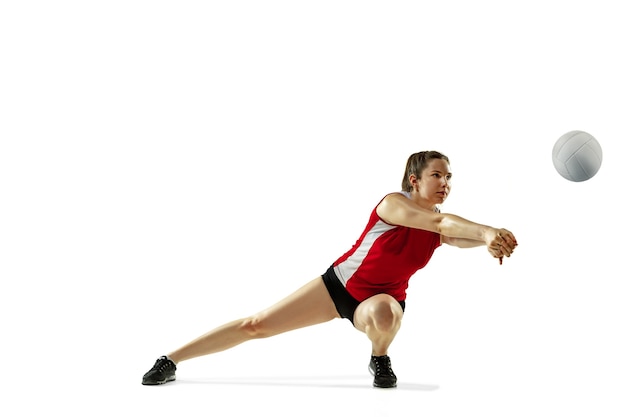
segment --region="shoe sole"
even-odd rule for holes
[[[176,380],[176,379],[175,375],[164,380],[156,381],[142,381],[142,385],[162,385],[166,383],[171,382]]]
[[[373,385],[374,387],[379,388],[384,388],[382,389],[389,388],[396,388],[397,386],[397,384],[389,385],[384,385],[376,384],[374,381]]]

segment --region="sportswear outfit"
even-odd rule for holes
[[[341,316],[353,320],[353,313],[359,303],[372,296],[382,293],[388,294],[397,300],[404,310],[407,289],[411,276],[427,265],[435,250],[441,245],[440,235],[434,232],[390,224],[381,219],[376,212],[377,205],[372,211],[368,222],[363,232],[352,248],[333,263],[322,277]],[[401,192],[405,197],[410,198],[409,192]]]

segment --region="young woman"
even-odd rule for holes
[[[232,321],[214,329],[165,356],[160,357],[143,378],[143,385],[156,385],[175,380],[176,365],[185,360],[226,350],[248,340],[267,337],[339,318],[349,319],[356,329],[366,334],[372,345],[369,369],[374,377],[373,386],[385,388],[395,387],[397,379],[392,369],[388,349],[399,329],[403,315],[409,278],[428,263],[435,249],[443,243],[463,248],[485,245],[492,256],[501,259],[510,256],[517,245],[516,238],[510,231],[475,223],[455,215],[440,213],[438,206],[445,201],[450,192],[451,173],[448,157],[436,151],[422,151],[409,156],[402,182],[402,191],[387,194],[373,210],[365,229],[353,247],[333,263],[328,270],[276,304],[252,316]]]

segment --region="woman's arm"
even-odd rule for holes
[[[460,248],[471,248],[479,246],[485,245],[485,242],[469,239],[449,237],[441,235],[441,242],[453,246]],[[500,264],[502,264],[504,254],[500,246],[487,248],[489,252],[494,258],[499,258]]]
[[[473,222],[456,215],[445,213],[438,213],[422,208],[412,201],[401,194],[388,194],[377,207],[377,215],[387,223],[431,231],[449,238],[463,239],[456,242],[467,244],[471,241],[486,245],[491,253],[495,252],[509,257],[517,243],[514,235],[506,229],[499,229],[489,226]]]

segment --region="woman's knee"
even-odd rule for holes
[[[262,338],[271,336],[271,331],[266,322],[264,313],[259,313],[244,319],[242,321],[240,328],[243,331],[251,338]]]
[[[389,296],[375,296],[378,298],[370,300],[371,302],[367,308],[367,313],[370,323],[378,330],[384,332],[391,332],[399,328],[403,314],[402,308],[396,300]]]

